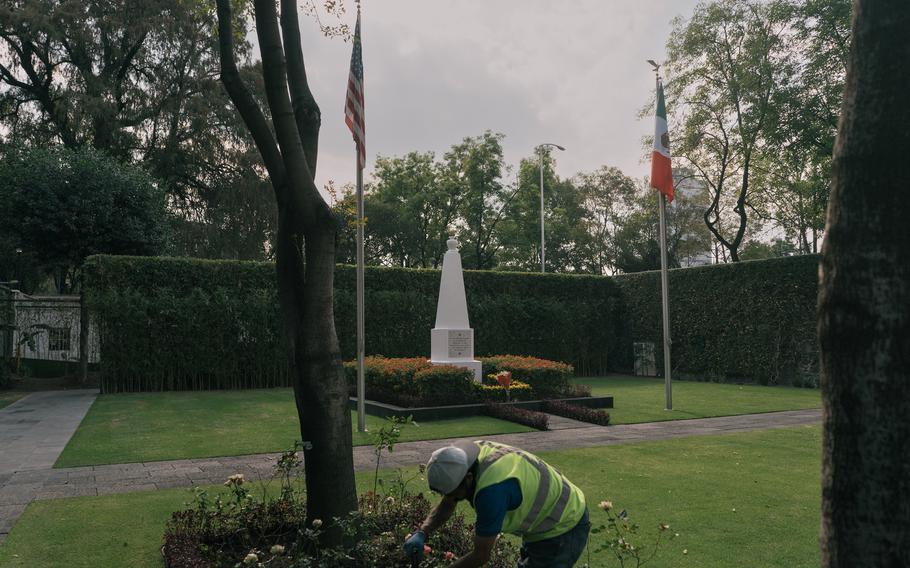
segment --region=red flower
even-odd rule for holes
[[[512,373],[509,371],[501,371],[496,374],[496,379],[502,388],[509,389],[512,379]]]

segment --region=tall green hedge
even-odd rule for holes
[[[815,315],[819,256],[807,255],[788,258],[754,261],[671,270],[668,277],[672,348],[671,360],[674,376],[721,381],[818,386],[816,326]],[[657,367],[661,375],[663,370],[660,272],[646,272],[613,277],[622,291],[623,302],[618,317],[624,322],[621,340],[610,347],[610,358],[613,368],[628,369],[633,367],[631,344],[635,342],[654,342],[656,349]]]
[[[142,257],[92,256],[84,264],[85,295],[91,317],[100,324],[102,392],[251,388],[289,385],[287,367],[279,324],[273,267],[264,263]]]
[[[94,256],[85,265],[86,295],[92,315],[101,323],[103,392],[150,390],[265,387],[289,384],[272,263],[162,258]],[[810,256],[670,271],[674,374],[696,378],[771,383],[811,383],[817,377],[814,317],[818,256]],[[659,272],[614,277],[466,271],[464,277],[477,357],[504,354],[528,355],[570,363],[580,376],[632,370],[632,342],[653,341],[657,346],[659,370],[661,330]],[[368,267],[366,271],[366,353],[391,357],[421,357],[429,355],[440,276],[439,271]],[[336,325],[344,359],[355,356],[355,270],[349,266],[338,266],[335,281]]]
[[[86,297],[93,317],[101,323],[101,383],[103,392],[155,390],[271,387],[289,383],[281,333],[273,264],[267,263],[99,255],[89,258],[84,266]],[[616,318],[610,316],[617,306],[619,289],[609,280],[592,276],[523,274],[467,271],[464,276],[477,356],[500,354],[527,354],[571,363],[581,374],[601,374],[608,370],[607,349],[616,339]],[[434,326],[440,271],[371,267],[366,269],[366,352],[389,357],[428,356],[430,349],[430,329]],[[335,317],[343,358],[355,357],[355,269],[349,266],[338,265],[335,283]]]

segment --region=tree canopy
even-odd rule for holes
[[[5,205],[0,211],[0,229],[9,267],[15,263],[21,272],[22,259],[11,257],[17,248],[40,272],[53,276],[59,293],[70,291],[78,284],[78,270],[86,256],[100,253],[145,255],[161,253],[166,245],[168,227],[164,191],[140,168],[124,165],[100,151],[89,148],[74,150],[55,146],[51,148],[24,148],[7,152],[0,164],[0,201]]]

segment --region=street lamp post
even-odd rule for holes
[[[15,250],[16,256],[16,269],[15,278],[20,289],[22,288],[21,279],[21,261],[23,249],[17,247]]]
[[[541,272],[545,273],[545,240],[544,217],[544,151],[546,147],[554,147],[561,151],[565,151],[565,148],[555,143],[544,143],[538,146],[540,177],[540,217],[541,249]]]

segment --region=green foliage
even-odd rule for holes
[[[70,291],[77,280],[75,272],[87,256],[100,253],[121,254],[157,254],[163,247],[166,237],[166,215],[164,194],[142,169],[123,165],[102,153],[88,148],[73,151],[61,147],[51,148],[21,148],[7,152],[0,166],[0,201],[5,205],[0,212],[0,236],[17,243],[27,258],[34,258],[42,269],[56,278],[59,292]]]
[[[423,473],[422,467],[412,474],[398,473],[398,482],[391,493],[381,494],[375,489],[360,497],[357,510],[345,518],[307,520],[305,496],[296,477],[301,463],[296,446],[280,456],[272,479],[266,481],[259,492],[252,490],[242,474],[231,475],[224,484],[228,492],[226,500],[220,492],[212,496],[205,489],[196,488],[194,499],[185,509],[173,513],[166,526],[163,551],[167,565],[173,568],[259,566],[278,568],[403,568],[413,566],[404,555],[401,544],[430,511],[430,502],[421,494],[414,495],[407,491],[407,485]],[[462,513],[457,512],[443,527],[434,532],[431,549],[424,553],[420,568],[435,568],[450,565],[453,558],[467,554],[473,547],[473,526],[466,522]],[[514,567],[518,552],[507,542],[501,539],[495,547],[489,566],[499,568]],[[391,449],[397,436],[387,437],[407,421],[395,420],[377,448],[377,459],[383,448]],[[336,527],[342,541],[327,545],[324,533]],[[275,497],[268,486],[275,480],[279,481],[280,489]]]
[[[612,501],[601,501],[597,508],[606,513],[607,518],[605,522],[592,527],[591,532],[592,537],[589,554],[597,554],[608,552],[621,568],[628,566],[638,568],[647,564],[657,555],[663,537],[668,534],[667,539],[672,540],[679,535],[674,532],[670,532],[670,526],[665,523],[659,523],[655,530],[653,544],[643,545],[640,538],[641,526],[631,520],[629,515],[625,508],[616,514]],[[587,563],[582,568],[588,568]]]
[[[483,384],[473,383],[476,391],[475,396],[481,402],[486,402],[491,403],[513,401],[522,401],[533,400],[535,395],[533,389],[527,384],[520,381],[512,381],[511,385],[507,389],[497,384]]]
[[[815,254],[797,257],[709,266],[669,271],[670,323],[674,374],[709,380],[816,386],[818,381],[815,307],[816,303],[818,258]],[[635,342],[652,342],[659,346],[662,341],[660,279],[659,271],[614,277],[623,294],[623,307],[619,316],[625,324],[623,340],[611,349],[611,359],[617,368],[629,369],[633,367],[631,344]],[[657,368],[662,370],[662,351],[657,347]]]
[[[209,261],[182,259],[95,256],[84,265],[87,306],[99,325],[103,354],[101,364],[101,392],[249,388],[287,386],[289,381],[273,273],[270,265],[250,262]]]
[[[545,401],[542,406],[542,410],[548,413],[572,419],[599,425],[606,426],[610,424],[610,413],[608,412],[568,403],[556,400]]]
[[[472,371],[465,368],[447,365],[434,365],[424,358],[400,358],[366,357],[364,361],[364,381],[370,399],[406,407],[465,404],[480,402],[503,402],[507,400],[531,400],[542,396],[528,384],[520,381],[514,381],[508,392],[497,384],[479,384],[474,380]],[[527,369],[542,368],[568,368],[564,364],[532,358],[519,358],[509,356],[502,358],[513,362],[513,366],[523,367]],[[356,393],[356,361],[346,361],[343,366],[351,394]],[[493,363],[486,363],[491,359],[482,359],[488,368],[495,368]],[[541,375],[537,378],[543,383],[548,379]],[[526,370],[525,375],[535,372]]]
[[[630,200],[628,213],[617,223],[613,239],[615,250],[615,267],[625,273],[629,273],[660,269],[660,240],[657,192],[649,187],[641,187]],[[709,250],[711,246],[710,234],[706,227],[702,216],[708,199],[704,191],[698,192],[690,196],[687,191],[680,191],[678,183],[676,197],[666,208],[667,246],[667,260],[669,268],[684,266],[685,259]]]
[[[484,375],[493,374],[503,371],[509,371],[515,379],[529,385],[537,397],[544,398],[562,396],[569,392],[570,388],[569,382],[574,373],[572,366],[564,363],[536,358],[511,355],[483,358]]]
[[[402,428],[412,424],[417,425],[412,420],[412,416],[404,417],[391,416],[386,419],[386,424],[371,432],[370,437],[374,448],[375,462],[373,489],[373,496],[376,497],[379,480],[379,472],[382,455],[384,451],[393,452],[395,445],[401,437]]]
[[[87,302],[101,326],[103,392],[151,390],[266,387],[287,384],[287,367],[272,265],[267,263],[96,256],[86,263]],[[507,369],[519,380],[548,395],[563,393],[573,369],[582,376],[632,368],[632,342],[661,342],[659,273],[651,272],[610,277],[465,271],[465,283],[477,354],[516,353],[569,363],[572,367],[542,368],[519,356],[485,361],[484,375]],[[774,384],[817,384],[815,335],[816,255],[670,271],[670,283],[674,370],[681,375]],[[368,352],[413,359],[382,364],[396,366],[392,374],[368,364],[367,382],[403,396],[420,397],[416,383],[402,380],[426,366],[440,280],[438,271],[368,267],[366,275],[366,332]],[[352,359],[355,351],[355,270],[341,265],[336,270],[335,316],[343,357]],[[348,365],[348,379],[353,386],[353,369]]]
[[[447,365],[435,365],[416,372],[413,379],[416,384],[421,401],[426,405],[433,405],[452,404],[456,401],[471,401],[475,394],[473,371],[466,368]]]
[[[486,404],[484,407],[484,413],[492,417],[513,422],[544,431],[549,429],[548,424],[549,416],[544,413],[506,404]]]

